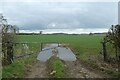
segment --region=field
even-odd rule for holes
[[[76,52],[74,53],[81,56],[78,56],[82,59],[86,59],[88,57],[85,55],[98,55],[100,52],[101,46],[101,42],[100,44],[101,40],[102,42],[103,36],[99,36],[95,35],[91,36],[87,35],[19,35],[17,38],[17,42],[58,42],[67,44]],[[34,49],[32,50],[40,49],[40,44],[33,44],[30,46],[35,46],[33,47]],[[38,47],[39,45],[39,49]]]
[[[66,44],[73,50],[79,60],[80,59],[82,61],[91,65],[94,67],[98,67],[99,66],[98,63],[99,62],[101,58],[100,56],[100,52],[102,49],[102,47],[101,42],[104,36],[102,35],[17,35],[16,38],[16,42],[41,42],[39,43],[44,42],[57,42]],[[32,62],[36,60],[36,57],[40,50],[41,45],[39,44],[29,44],[26,46],[29,46],[29,51],[31,51],[33,56],[25,58],[26,59],[18,60],[20,59],[16,60],[14,60],[16,61],[12,64],[8,66],[5,66],[3,69],[3,77],[9,77],[14,76],[14,75],[10,73],[15,73],[15,72],[14,68],[17,67],[19,67],[19,70],[18,68],[15,70],[19,72],[18,74],[14,74],[18,76],[18,77],[22,77],[24,76],[23,73],[25,66],[25,65],[29,64],[28,65],[32,63]],[[16,45],[15,48],[15,54],[13,55],[19,55],[25,52],[24,51],[23,49],[22,51],[22,45]],[[118,74],[113,72],[110,70],[112,69],[108,70],[108,74],[112,74],[116,76]]]

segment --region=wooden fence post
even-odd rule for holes
[[[41,52],[42,50],[43,42],[42,44],[41,42]]]
[[[106,42],[104,41],[102,42],[103,50],[104,61],[107,61],[107,55],[106,46]]]
[[[13,44],[8,41],[7,44],[7,60],[8,64],[11,64],[13,60]]]

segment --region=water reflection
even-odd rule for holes
[[[44,62],[48,60],[50,57],[54,55],[53,50],[57,49],[56,50],[58,51],[57,56],[58,57],[62,60],[69,61],[75,61],[76,60],[76,56],[75,55],[70,49],[71,48],[59,47],[58,48],[58,44],[48,44],[50,45],[46,45],[45,48],[43,48],[41,52],[38,54],[37,59]]]

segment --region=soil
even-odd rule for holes
[[[32,67],[27,66],[25,72],[25,78],[48,78],[47,72],[46,68],[47,70],[46,63],[45,62],[35,61],[32,65]]]
[[[65,61],[65,64],[68,69],[69,77],[72,78],[104,78],[104,76],[100,74],[95,72],[95,71],[89,69],[82,64],[81,63],[79,60],[77,60],[72,62],[68,61]]]
[[[82,63],[78,60],[74,61],[63,61],[65,66],[68,70],[67,69],[68,73],[67,71],[68,74],[66,75],[69,75],[68,78],[106,78],[105,75],[101,75],[101,73],[97,73],[97,72],[88,68],[88,66],[86,67],[82,64],[80,64]],[[35,61],[32,65],[34,66],[31,66],[31,67],[27,65],[26,67],[25,74],[25,78],[50,78],[49,73],[47,67],[47,62],[45,62]]]

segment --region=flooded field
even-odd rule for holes
[[[75,55],[70,49],[71,48],[66,47],[68,48],[64,47],[60,46],[62,47],[58,46],[58,44],[47,44],[38,55],[37,58],[39,60],[44,62],[48,60],[51,56],[55,56],[60,58],[61,60],[68,61],[75,61],[76,60],[76,56]]]

